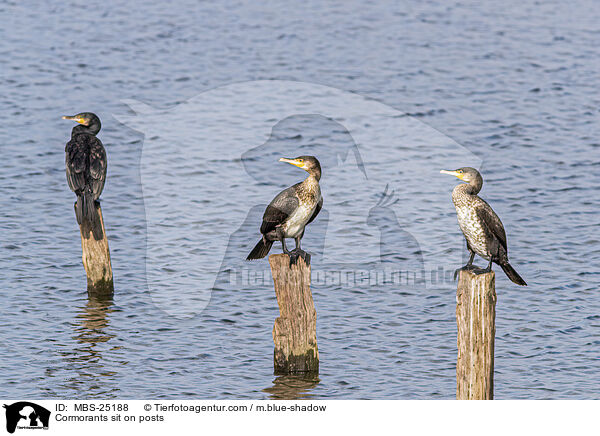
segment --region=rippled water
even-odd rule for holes
[[[0,4],[1,114],[0,220],[1,254],[0,377],[5,398],[262,398],[447,399],[455,397],[456,336],[454,282],[428,279],[426,284],[341,284],[318,279],[315,274],[342,269],[365,271],[393,268],[447,272],[464,262],[464,249],[449,195],[456,182],[437,173],[442,166],[458,167],[461,156],[482,169],[485,181],[482,193],[506,224],[512,263],[530,286],[515,287],[498,271],[495,398],[598,398],[600,394],[600,301],[597,296],[600,262],[598,209],[600,177],[598,110],[600,11],[594,1],[507,2],[500,11],[495,3],[421,1],[418,6],[388,2],[367,5],[351,2],[303,2],[296,7],[277,2],[262,6],[242,2],[157,4],[104,2],[89,9],[89,2],[29,5],[9,1]],[[323,161],[325,209],[302,243],[313,255],[313,293],[317,310],[321,370],[318,378],[272,376],[272,324],[278,312],[266,261],[249,263],[242,261],[257,240],[261,210],[277,191],[303,177],[300,171],[275,162],[280,155],[316,154]],[[102,198],[116,286],[113,301],[87,299],[78,231],[64,174],[64,146],[72,126],[59,116],[86,110],[95,111],[104,122],[100,136],[109,154],[108,180]],[[218,129],[218,121],[232,112],[217,105],[199,109],[198,102],[238,101],[240,93],[221,100],[206,100],[211,91],[250,81],[273,79],[313,84],[299,100],[311,103],[328,94],[324,87],[364,97],[391,109],[387,118],[376,112],[353,117],[327,116],[333,106],[321,105],[322,112],[299,112],[283,119],[264,120],[273,130],[266,136],[252,123],[269,111],[262,105]],[[215,279],[204,309],[188,286],[196,274]],[[161,156],[169,147],[182,155],[181,167]],[[364,121],[380,122],[387,119],[385,135]],[[395,195],[388,203],[380,198],[387,184]],[[153,116],[141,115],[140,101],[152,108]],[[284,107],[287,99],[271,99],[272,108]],[[176,270],[199,259],[197,269]],[[155,114],[167,113],[163,127]],[[180,189],[187,178],[194,189]],[[208,274],[211,256],[218,261]]]

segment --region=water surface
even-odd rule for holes
[[[499,11],[496,3],[423,1],[417,5],[400,2],[303,2],[294,7],[279,1],[260,6],[242,2],[155,4],[104,2],[91,9],[86,2],[24,4],[2,2],[1,52],[0,203],[1,256],[0,375],[3,397],[21,398],[181,398],[452,399],[455,394],[456,329],[454,283],[441,281],[423,286],[314,284],[321,371],[318,378],[277,378],[272,375],[272,324],[279,311],[269,278],[245,284],[231,283],[229,271],[266,271],[266,261],[248,265],[242,260],[257,240],[261,209],[277,191],[301,178],[301,172],[275,162],[282,155],[312,153],[324,161],[324,196],[330,211],[318,219],[303,243],[314,255],[313,272],[331,270],[330,252],[322,248],[323,235],[364,262],[335,260],[343,266],[364,269],[399,265],[459,266],[464,261],[462,242],[449,196],[455,181],[436,174],[430,184],[415,184],[427,176],[411,172],[411,160],[437,167],[444,159],[443,148],[426,153],[399,133],[395,144],[358,144],[368,175],[382,184],[361,190],[367,183],[358,166],[344,165],[335,150],[352,150],[354,143],[344,124],[317,114],[301,114],[273,122],[273,133],[258,151],[250,143],[244,153],[219,160],[218,147],[205,146],[210,155],[195,174],[174,174],[175,178],[220,176],[230,206],[214,209],[207,198],[198,198],[197,217],[176,216],[203,229],[214,210],[232,230],[207,307],[195,316],[175,316],[155,300],[146,269],[147,222],[141,172],[142,147],[161,143],[118,119],[134,115],[123,99],[138,100],[158,109],[178,107],[207,91],[240,82],[275,79],[312,83],[358,94],[386,105],[461,145],[479,161],[486,181],[481,195],[492,204],[507,226],[511,260],[530,286],[517,288],[498,272],[495,396],[500,399],[588,399],[600,397],[600,301],[596,292],[600,273],[599,224],[600,144],[598,140],[600,10],[594,1],[509,1]],[[87,299],[78,232],[64,173],[64,146],[72,126],[59,116],[86,110],[97,112],[104,124],[100,136],[109,154],[108,180],[101,200],[110,243],[116,289],[113,300]],[[355,243],[360,216],[373,219],[371,238],[376,240],[390,229],[409,229],[416,223],[428,229],[427,234],[393,231],[374,258],[373,247]],[[203,245],[183,228],[172,224],[167,233],[182,242],[165,248],[164,258],[176,259],[181,250],[202,250]],[[184,135],[207,135],[206,113],[191,113]],[[388,182],[399,202],[373,210]],[[331,183],[334,175],[359,194],[359,202],[348,201],[348,192]],[[166,160],[155,172],[160,178],[171,170]],[[347,209],[348,226],[335,213]]]

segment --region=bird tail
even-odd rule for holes
[[[77,196],[77,200],[75,204],[75,212],[78,225],[82,226],[84,211],[83,213],[84,205],[84,199],[83,195],[78,194]]]
[[[526,283],[508,262],[504,262],[499,264],[509,279],[514,283],[521,286],[527,286],[527,284]]]
[[[273,241],[269,241],[262,238],[256,245],[252,251],[251,251],[246,260],[251,260],[264,258],[269,252],[273,244]]]
[[[75,207],[76,216],[78,224],[81,226],[82,233],[87,237],[91,231],[93,234],[95,240],[99,240],[103,238],[103,233],[100,218],[93,195],[90,193],[86,193],[78,195]]]

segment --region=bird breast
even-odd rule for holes
[[[316,206],[316,202],[312,207],[306,204],[301,204],[296,210],[288,219],[284,225],[284,230],[286,238],[294,238],[301,235],[304,228],[306,224],[314,212]]]
[[[475,201],[471,196],[461,195],[457,192],[453,197],[453,201],[455,205],[459,225],[469,245],[473,251],[484,258],[489,259],[486,234],[483,226],[477,214]]]
[[[310,177],[302,183],[297,191],[297,193],[299,200],[299,207],[291,214],[282,227],[285,233],[285,237],[290,238],[294,238],[301,235],[307,223],[312,216],[321,197],[320,187],[317,181]]]

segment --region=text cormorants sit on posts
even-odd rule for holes
[[[79,124],[72,128],[71,139],[66,145],[65,149],[66,155],[65,159],[67,180],[70,188],[77,196],[75,207],[77,222],[82,227],[82,231],[87,239],[90,229],[95,239],[100,240],[103,236],[102,227],[96,205],[105,184],[107,168],[107,158],[105,149],[102,143],[96,136],[101,128],[101,123],[98,117],[93,113],[85,112],[72,116],[62,116],[63,119],[76,120]]]
[[[309,175],[305,180],[290,187],[279,193],[268,206],[263,216],[263,220],[260,230],[262,238],[248,255],[247,260],[264,258],[269,252],[274,241],[279,240],[282,245],[283,252],[290,256],[290,265],[296,262],[298,257],[302,257],[308,265],[310,261],[310,255],[301,249],[300,241],[304,234],[305,226],[314,220],[321,210],[323,202],[319,182],[321,175],[321,167],[319,161],[313,156],[301,156],[293,159],[281,158],[280,161],[289,163],[307,171]],[[296,248],[292,251],[288,250],[285,243],[285,238],[295,238]]]
[[[452,191],[452,199],[456,209],[459,225],[465,237],[470,255],[470,259],[463,269],[473,269],[473,262],[475,254],[477,254],[490,262],[484,272],[491,271],[492,262],[498,263],[511,281],[525,287],[526,283],[512,267],[509,263],[506,236],[503,224],[490,205],[477,195],[482,188],[483,180],[481,174],[475,169],[468,166],[452,171],[442,169],[441,173],[453,175],[466,183],[457,185]]]

